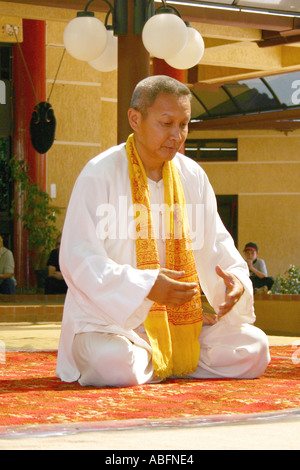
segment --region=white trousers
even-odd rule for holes
[[[125,337],[117,335],[95,332],[77,334],[74,339],[72,353],[80,374],[79,383],[83,386],[94,386],[101,387],[105,386],[118,387],[130,386],[140,384],[154,382],[151,354],[145,349],[134,344]],[[251,379],[259,377],[265,370],[270,361],[269,347],[267,337],[260,329],[248,324],[236,326],[221,321],[212,326],[204,326],[200,338],[200,355],[197,370],[188,377],[201,379],[208,378],[218,378],[225,377],[230,378]]]

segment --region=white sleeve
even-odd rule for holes
[[[232,238],[224,226],[217,211],[217,207],[215,195],[211,186],[205,173],[199,175],[202,180],[201,193],[204,214],[203,215],[203,243],[201,249],[195,251],[195,255],[200,284],[211,306],[212,306],[217,313],[219,305],[224,301],[225,295],[225,285],[223,280],[216,274],[215,267],[219,264],[222,269],[235,275],[243,284],[245,289],[244,293],[240,299],[230,312],[223,317],[228,321],[236,323],[253,323],[255,319],[253,304],[253,288],[249,276],[248,266],[236,248]]]
[[[136,328],[145,318],[150,307],[149,301],[145,300],[157,278],[158,270],[140,270],[128,264],[120,264],[109,257],[105,249],[103,241],[97,237],[96,228],[97,221],[96,217],[97,205],[107,202],[106,190],[96,178],[90,177],[79,177],[74,187],[68,208],[62,238],[60,252],[60,267],[69,289],[74,299],[86,317],[86,321],[101,320],[111,325],[115,325],[125,328]]]

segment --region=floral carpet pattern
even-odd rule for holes
[[[225,379],[201,380],[171,379],[161,384],[150,384],[125,388],[106,388],[82,387],[76,383],[62,383],[55,375],[57,351],[29,352],[6,352],[5,360],[0,365],[0,430],[5,427],[106,421],[186,419],[211,415],[219,415],[264,413],[296,409],[300,407],[300,346],[271,346],[272,360],[264,375],[255,380],[235,380]]]

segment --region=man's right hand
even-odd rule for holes
[[[184,275],[184,271],[177,271],[161,268],[156,281],[149,293],[148,298],[149,299],[161,305],[172,306],[176,306],[181,305],[191,300],[199,291],[198,283],[182,282],[178,280]]]

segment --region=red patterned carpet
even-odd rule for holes
[[[15,427],[24,427],[78,423],[113,422],[122,425],[131,421],[153,423],[171,420],[186,420],[211,416],[245,415],[296,410],[300,408],[300,346],[271,346],[271,363],[263,376],[254,380],[231,380],[227,379],[197,380],[172,379],[164,383],[117,389],[109,388],[100,389],[63,383],[55,377],[56,352],[6,352],[6,362],[0,365],[0,434]]]

